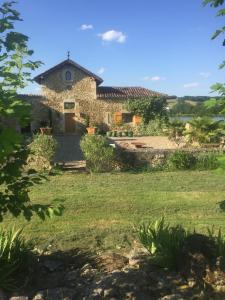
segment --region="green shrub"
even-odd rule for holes
[[[189,129],[186,129],[184,133],[189,143],[192,143],[196,142],[200,144],[211,143],[219,143],[220,139],[224,134],[224,130],[222,129],[220,125],[221,121],[215,121],[210,118],[206,117],[198,117],[194,119],[193,119],[188,122],[190,125]]]
[[[152,257],[155,262],[163,267],[167,267],[173,269],[177,267],[177,258],[181,251],[184,242],[189,233],[186,231],[179,225],[172,227],[164,222],[164,217],[159,220],[148,224],[141,224],[139,231],[139,238],[144,247],[149,251]]]
[[[165,267],[172,269],[178,269],[180,266],[180,259],[184,256],[184,251],[188,251],[187,247],[188,243],[191,237],[196,236],[200,236],[201,241],[204,237],[201,233],[200,235],[193,230],[193,232],[186,231],[181,225],[173,226],[168,225],[170,224],[165,224],[163,217],[159,220],[148,224],[142,224],[139,229],[139,238],[144,247],[150,252],[152,260],[160,266]],[[210,241],[216,246],[211,249],[211,253],[207,253],[212,255],[213,259],[217,257],[221,257],[225,258],[225,237],[222,233],[221,227],[216,233],[214,226],[210,230],[208,227],[208,233],[209,234],[205,235],[205,241]],[[193,247],[194,245],[189,243],[189,246]],[[198,244],[196,249],[200,247]],[[203,251],[203,249],[199,251]]]
[[[167,130],[168,138],[171,140],[176,142],[176,140],[183,136],[183,135],[185,128],[185,123],[182,121],[177,119],[173,119],[169,121]]]
[[[57,147],[57,141],[50,135],[41,134],[37,134],[35,135],[34,136],[33,141],[29,146],[29,147],[31,151],[31,155],[29,158],[28,163],[34,167],[35,169],[44,171],[45,170],[50,170],[52,165],[52,161],[56,151]]]
[[[30,257],[31,250],[30,246],[24,240],[22,236],[22,230],[15,231],[14,229],[6,230],[0,229],[0,288],[9,291],[16,289],[17,285],[22,283],[20,282],[21,278],[21,272],[28,273],[28,268],[30,261],[31,255]]]
[[[90,135],[86,135],[82,140],[80,145],[86,159],[87,167],[90,171],[95,172],[103,172],[112,170],[113,168],[115,156],[114,154],[114,150],[108,143],[107,138],[103,137],[104,136]]]
[[[166,125],[164,121],[163,120],[155,119],[156,120],[152,120],[147,124],[143,124],[139,125],[134,128],[134,134],[137,136],[158,136],[165,135],[165,131]]]
[[[197,160],[193,153],[179,150],[176,151],[168,157],[168,161],[167,162],[169,168],[181,170],[190,169],[194,169],[196,166]]]
[[[218,168],[219,164],[219,162],[216,154],[214,153],[202,153],[197,156],[197,161],[196,168],[200,170],[212,170]]]

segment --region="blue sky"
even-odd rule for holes
[[[104,80],[103,85],[124,86],[142,86],[154,90],[177,96],[190,95],[209,95],[210,87],[214,82],[224,82],[224,70],[218,70],[218,66],[224,59],[224,49],[221,38],[214,41],[209,40],[212,34],[218,27],[223,26],[223,18],[215,18],[216,10],[209,7],[203,8],[201,0],[164,0],[159,1],[147,0],[115,0],[111,1],[101,0],[20,0],[17,6],[22,15],[24,21],[17,24],[17,29],[30,37],[29,45],[35,52],[33,59],[43,60],[44,65],[32,74],[34,76],[64,60],[69,49],[71,53],[71,58],[91,71],[101,76]],[[23,92],[34,93],[39,93],[39,85],[33,84],[26,88]]]

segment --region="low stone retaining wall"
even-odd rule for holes
[[[138,167],[143,166],[148,166],[153,167],[163,165],[171,154],[179,150],[187,152],[190,152],[194,154],[207,153],[214,153],[218,154],[223,153],[224,149],[220,149],[212,148],[213,149],[205,148],[200,148],[192,149],[194,148],[178,149],[155,149],[141,148],[139,149],[120,149],[123,153],[125,160],[127,156],[128,161],[132,161],[134,165],[134,166]]]

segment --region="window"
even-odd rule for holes
[[[123,113],[122,116],[122,121],[125,123],[131,123],[133,118],[133,114],[129,113]]]
[[[66,71],[65,76],[66,81],[71,81],[72,79],[72,75],[70,71]]]
[[[73,102],[64,102],[64,109],[74,109],[75,107],[75,103]]]

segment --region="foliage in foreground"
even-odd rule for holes
[[[19,284],[19,280],[22,272],[28,273],[28,268],[31,261],[31,246],[23,239],[22,235],[22,230],[15,231],[14,229],[6,230],[0,229],[0,288],[7,290],[14,290],[17,286]]]
[[[29,146],[30,149],[32,154],[31,155],[29,159],[29,163],[34,165],[34,167],[38,170],[50,170],[52,166],[52,160],[55,154],[57,147],[57,142],[54,137],[50,135],[40,134],[35,134],[32,142]]]
[[[0,47],[1,51],[0,58],[0,223],[9,211],[15,218],[22,214],[29,221],[33,215],[36,214],[43,219],[47,216],[51,216],[55,212],[59,213],[62,207],[60,206],[55,209],[51,206],[47,205],[32,204],[29,197],[29,190],[35,183],[41,183],[41,178],[37,176],[33,176],[30,171],[24,172],[28,155],[28,149],[25,148],[22,136],[13,128],[8,125],[15,122],[22,127],[25,127],[30,118],[29,105],[17,98],[17,90],[26,86],[27,82],[31,81],[31,76],[30,71],[35,69],[42,64],[38,61],[31,61],[30,58],[34,51],[28,49],[28,37],[16,31],[14,23],[22,20],[19,13],[14,8],[15,1],[9,1],[0,5],[1,18],[0,19]]]
[[[153,261],[163,267],[166,267],[172,269],[178,269],[179,260],[182,256],[183,252],[185,249],[185,243],[191,235],[195,234],[195,230],[192,232],[186,230],[180,225],[172,226],[164,221],[164,217],[156,221],[146,224],[142,224],[139,229],[139,238],[144,247],[148,250],[152,257]],[[222,233],[220,228],[217,233],[212,226],[212,229],[208,229],[208,239],[212,241],[215,246],[215,257],[221,256],[225,258],[225,237]]]
[[[86,135],[82,140],[80,145],[83,152],[86,160],[87,168],[92,172],[103,172],[110,171],[113,169],[114,159],[115,159],[114,148],[109,145],[107,140],[108,139],[104,137],[99,135]]]
[[[184,242],[189,233],[181,226],[179,225],[172,227],[168,224],[165,223],[164,218],[151,223],[147,224],[141,224],[139,231],[139,236],[140,240],[143,245],[156,260],[157,263],[165,267],[176,268],[176,264],[177,258],[182,248]]]

